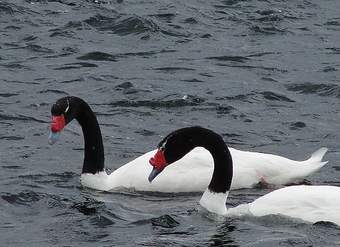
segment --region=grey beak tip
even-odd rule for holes
[[[154,167],[150,174],[148,178],[148,181],[151,183],[154,179],[160,172],[161,171],[159,171],[155,168]]]
[[[50,131],[48,139],[48,143],[51,145],[52,145],[58,141],[60,134],[59,132],[54,132]]]

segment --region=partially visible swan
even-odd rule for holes
[[[199,127],[189,127],[175,131],[163,139],[159,144],[157,153],[149,161],[153,168],[149,176],[149,182],[159,179],[163,176],[156,177],[164,170],[164,176],[173,163],[181,159],[194,148],[198,146],[205,148],[211,153],[214,161],[214,171],[208,187],[204,193],[200,200],[200,204],[209,211],[217,214],[229,216],[241,216],[245,215],[262,216],[274,214],[298,218],[308,222],[314,223],[318,221],[330,221],[340,226],[340,188],[333,186],[291,186],[276,190],[263,196],[248,204],[243,204],[233,208],[226,208],[226,202],[233,178],[233,165],[232,156],[223,140],[221,136],[210,130]],[[190,183],[196,179],[195,174],[188,176],[187,183]]]
[[[148,164],[148,160],[156,153],[156,149],[141,156],[122,166],[108,175],[104,169],[104,150],[100,128],[95,115],[87,103],[83,100],[79,98],[70,96],[59,99],[51,108],[52,117],[51,130],[48,143],[52,144],[57,141],[60,133],[68,123],[75,119],[78,121],[82,128],[85,143],[84,154],[84,159],[81,178],[81,185],[95,189],[107,191],[122,188],[132,188],[136,190],[143,191],[176,192],[185,192],[204,191],[208,184],[213,170],[213,160],[210,154],[206,149],[198,147],[193,150],[182,159],[167,169],[167,173],[151,184],[144,178],[150,173],[151,168]],[[301,162],[292,160],[276,155],[253,152],[242,151],[230,148],[230,151],[234,161],[234,177],[231,189],[250,188],[261,182],[277,185],[290,183],[298,181],[320,169],[326,162],[321,161],[327,150],[326,148],[322,148],[317,151],[307,160]],[[189,183],[187,182],[188,177],[196,177]]]

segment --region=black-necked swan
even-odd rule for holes
[[[117,189],[123,187],[143,191],[176,192],[185,192],[204,191],[209,182],[210,177],[213,169],[213,160],[209,152],[203,148],[196,148],[182,159],[169,168],[167,174],[151,184],[144,178],[150,173],[151,168],[148,164],[148,160],[155,154],[156,150],[151,151],[144,154],[119,168],[108,175],[104,169],[104,150],[100,128],[95,115],[87,103],[83,100],[77,97],[70,96],[59,99],[51,108],[52,117],[51,130],[48,143],[52,144],[57,141],[59,133],[63,130],[66,125],[74,119],[78,121],[82,128],[84,139],[84,159],[81,178],[81,185],[95,189],[107,191]],[[295,182],[316,171],[326,163],[321,161],[327,149],[322,148],[315,152],[308,160],[300,162],[291,160],[280,156],[269,154],[242,151],[230,148],[235,165],[234,170],[234,177],[231,189],[250,188],[262,181],[271,184],[283,184]],[[188,183],[186,178],[195,176],[195,180]]]
[[[239,216],[248,215],[252,216],[279,215],[287,216],[301,219],[308,222],[314,223],[320,221],[329,221],[334,223],[340,225],[340,187],[330,186],[309,186],[299,185],[282,188],[274,191],[263,196],[248,204],[243,204],[233,208],[227,208],[226,205],[227,196],[231,187],[233,176],[233,165],[232,156],[227,146],[221,136],[210,130],[200,127],[189,127],[175,131],[167,136],[159,143],[157,152],[148,162],[154,167],[148,178],[150,182],[155,182],[163,176],[155,177],[164,170],[164,176],[173,163],[179,161],[189,152],[196,147],[202,147],[208,150],[212,155],[214,162],[214,170],[209,184],[200,200],[200,204],[209,211],[217,214],[229,216]],[[187,179],[187,183],[191,183],[195,181],[197,174],[191,174]]]

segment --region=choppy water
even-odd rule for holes
[[[120,0],[114,1],[92,0],[83,1],[67,0],[8,0],[0,2],[0,246],[273,246],[335,246],[340,244],[339,227],[325,223],[310,225],[279,217],[266,217],[258,219],[232,219],[218,218],[201,211],[197,205],[201,194],[177,194],[138,193],[131,191],[102,193],[80,187],[79,178],[83,156],[81,131],[75,122],[69,125],[58,145],[51,147],[46,144],[51,104],[64,95],[77,95],[87,100],[97,114],[103,132],[107,167],[113,169],[154,148],[162,136],[180,127],[198,125],[211,128],[220,133],[231,146],[244,150],[271,152],[302,160],[319,147],[325,146],[331,149],[325,158],[330,161],[328,165],[308,179],[312,184],[340,185],[339,103],[340,99],[340,2],[336,0],[319,1],[313,0],[247,0],[176,1],[150,0],[140,1]],[[233,192],[227,205],[231,206],[250,201],[270,191],[258,188]]]

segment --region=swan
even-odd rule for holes
[[[180,192],[194,192],[204,191],[208,184],[213,170],[213,160],[210,154],[206,149],[199,147],[196,148],[182,159],[168,168],[167,174],[163,176],[151,184],[145,178],[152,170],[147,161],[156,153],[156,149],[148,152],[115,170],[111,174],[107,174],[104,168],[104,150],[100,128],[96,117],[88,104],[80,98],[72,96],[60,98],[51,108],[52,119],[50,127],[49,143],[54,144],[59,138],[60,134],[67,124],[74,119],[78,121],[82,129],[84,138],[84,158],[81,177],[81,184],[86,187],[103,191],[116,190],[122,188],[129,188],[141,191]],[[322,148],[317,151],[307,160],[301,162],[292,160],[276,155],[253,152],[248,152],[230,148],[231,154],[235,163],[234,172],[234,178],[231,187],[232,189],[249,188],[255,186],[260,182],[277,185],[291,183],[300,180],[321,168],[327,162],[322,162],[322,158],[328,149]],[[194,176],[196,179],[190,183],[187,183],[188,176]]]
[[[210,130],[200,127],[189,127],[175,131],[167,136],[159,143],[157,152],[149,161],[153,168],[148,178],[150,183],[154,180],[160,179],[162,176],[156,177],[164,170],[165,174],[171,164],[181,159],[194,148],[198,146],[205,148],[210,152],[214,161],[214,168],[210,182],[203,194],[200,200],[200,205],[209,211],[218,214],[228,216],[252,216],[281,215],[300,219],[307,222],[314,223],[320,221],[330,221],[340,226],[340,187],[330,186],[309,186],[299,185],[282,188],[271,192],[263,196],[248,204],[242,204],[233,208],[226,208],[226,201],[231,187],[233,175],[233,166],[232,155],[221,136]],[[196,179],[195,174],[190,176],[189,184]]]

